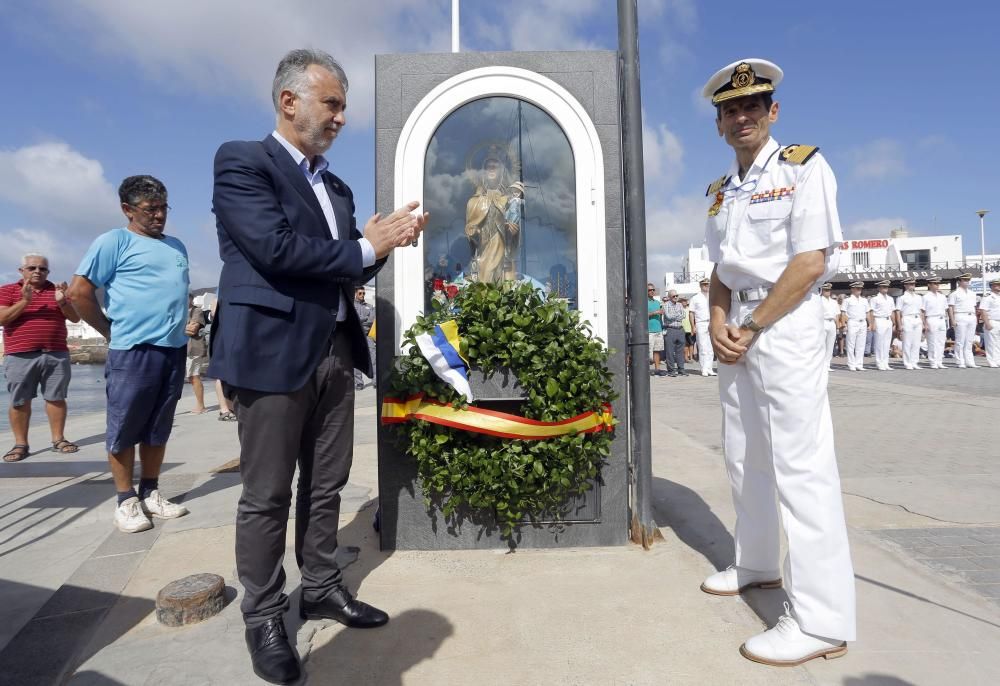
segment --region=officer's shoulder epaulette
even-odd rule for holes
[[[730,177],[726,175],[724,175],[710,184],[707,189],[706,193],[706,197],[710,196],[716,193],[723,187]]]
[[[799,165],[804,164],[820,149],[816,146],[794,144],[784,147],[779,155],[781,161]]]

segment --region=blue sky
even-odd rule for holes
[[[67,280],[87,245],[97,234],[122,223],[114,191],[123,176],[152,172],[168,185],[172,208],[169,229],[189,246],[193,286],[214,285],[219,269],[211,204],[213,154],[223,140],[261,138],[274,127],[268,90],[275,63],[288,48],[308,45],[326,49],[343,62],[351,80],[348,127],[329,153],[333,169],[355,189],[360,224],[374,211],[373,55],[394,52],[445,52],[451,49],[449,0],[314,1],[180,0],[164,3],[94,0],[73,2],[0,0],[0,64],[5,65],[5,102],[0,119],[0,278],[13,279],[20,252],[41,250],[51,255],[55,278]],[[962,233],[966,254],[979,252],[978,208],[995,210],[987,219],[987,252],[1000,252],[1000,181],[996,127],[1000,90],[996,89],[998,4],[983,1],[940,5],[908,2],[770,3],[697,3],[692,0],[639,0],[647,182],[647,228],[651,278],[677,266],[688,245],[701,243],[706,205],[703,188],[727,170],[732,154],[715,132],[712,109],[697,97],[706,78],[725,64],[750,55],[773,60],[786,71],[777,95],[783,109],[773,133],[780,142],[818,145],[838,175],[840,215],[847,238],[887,236],[890,229],[903,225],[915,234]],[[614,0],[462,0],[463,50],[616,49]]]

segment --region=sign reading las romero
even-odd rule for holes
[[[887,239],[868,239],[866,240],[862,240],[846,241],[842,243],[841,249],[847,250],[850,249],[873,249],[888,248],[890,241]]]

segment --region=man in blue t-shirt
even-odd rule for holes
[[[106,446],[118,496],[113,520],[120,530],[131,533],[152,528],[150,516],[168,519],[187,514],[187,509],[164,498],[158,490],[158,478],[185,374],[187,305],[189,282],[187,252],[181,241],[163,233],[168,209],[166,186],[150,175],[126,177],[119,189],[121,208],[129,222],[127,226],[104,233],[92,243],[76,272],[67,295],[81,316],[109,341],[106,369],[107,419]],[[136,444],[140,445],[141,475],[138,492],[132,487]],[[104,288],[104,312],[95,293]]]
[[[667,374],[660,370],[660,362],[664,345],[662,330],[662,308],[656,297],[656,287],[651,283],[647,283],[648,329],[649,334],[648,338],[650,350],[652,354],[653,369],[650,373],[651,376],[658,376]]]

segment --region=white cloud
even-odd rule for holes
[[[149,76],[170,88],[182,91],[192,88],[220,96],[251,97],[270,109],[270,85],[277,62],[286,51],[295,47],[316,47],[327,51],[342,63],[350,81],[348,119],[363,127],[372,123],[374,103],[373,59],[375,54],[411,51],[445,51],[450,44],[450,4],[443,0],[380,0],[376,2],[288,2],[280,4],[239,0],[176,0],[166,3],[124,2],[117,0],[91,0],[70,10],[65,3],[50,0],[53,20],[90,34],[90,45],[109,56],[136,62]]]
[[[650,196],[647,190],[646,234],[647,240],[647,264],[648,278],[655,283],[661,283],[663,274],[668,271],[676,271],[680,269],[682,260],[690,247],[701,246],[704,240],[707,211],[710,201],[701,194],[676,195],[659,204],[650,204]]]
[[[490,50],[539,51],[544,50],[580,50],[593,49],[599,46],[582,35],[582,27],[585,21],[602,7],[598,0],[539,0],[529,3],[504,3],[501,11],[487,15],[464,10],[462,17],[463,31],[470,29],[476,46]]]
[[[86,157],[64,142],[48,142],[8,151],[0,151],[0,198],[26,211],[35,218],[59,227],[66,231],[75,231],[81,228],[104,228],[117,222],[120,218],[116,190],[106,178],[100,162]]]
[[[853,164],[853,174],[857,179],[879,180],[902,176],[908,173],[903,144],[895,140],[883,138],[871,142],[865,145],[850,149],[847,153]]]
[[[67,256],[65,252],[58,249],[59,241],[47,231],[20,227],[0,232],[0,243],[3,247],[3,257],[0,261],[0,283],[8,283],[18,281],[21,277],[17,269],[20,265],[20,258],[27,253],[38,253],[46,256],[49,261],[51,280],[56,281],[69,281],[73,271],[77,265],[74,261],[75,256]]]
[[[663,123],[647,125],[644,120],[643,129],[643,147],[644,169],[646,184],[648,188],[661,193],[671,188],[679,178],[682,170],[684,154],[683,146],[679,138]]]

